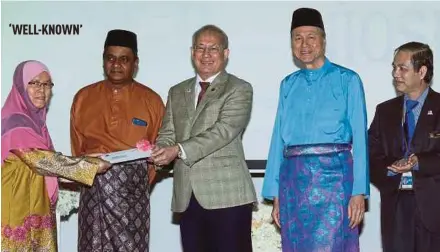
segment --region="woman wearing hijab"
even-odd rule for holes
[[[98,158],[90,157],[68,157],[54,151],[51,139],[46,127],[46,115],[53,85],[49,71],[45,65],[37,61],[26,61],[19,64],[15,70],[12,89],[1,111],[1,155],[2,163],[1,167],[2,217],[1,227],[2,243],[1,251],[57,251],[55,211],[58,189],[57,177],[61,177],[88,185],[92,185],[96,174],[105,172],[110,166],[108,163]]]

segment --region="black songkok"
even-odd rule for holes
[[[121,46],[131,48],[134,54],[137,55],[138,51],[137,44],[137,38],[136,34],[130,31],[124,30],[116,29],[108,32],[104,47],[105,48],[108,46]]]
[[[325,31],[323,21],[320,12],[315,9],[309,8],[301,8],[299,9],[298,9],[293,12],[291,24],[291,28],[290,33],[294,29],[301,26],[313,26],[318,27]]]

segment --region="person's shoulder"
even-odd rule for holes
[[[400,107],[400,105],[403,101],[403,95],[399,95],[399,96],[386,100],[382,102],[381,102],[376,106],[378,110],[382,111],[386,111],[390,109],[397,108],[395,107]]]
[[[284,77],[282,80],[282,82],[285,82],[293,79],[299,76],[300,74],[301,76],[302,70],[300,69],[298,70],[297,70],[286,75]]]
[[[27,128],[31,128],[33,129],[37,127],[37,126],[33,120],[28,116],[24,114],[19,113],[15,113],[1,119],[2,129],[2,135],[6,132],[14,128],[22,127]]]
[[[87,105],[96,101],[96,96],[100,94],[100,90],[102,86],[104,83],[104,81],[100,81],[90,84],[88,84],[85,86],[79,89],[74,96],[72,102],[72,109],[75,108],[77,110],[82,107],[85,103],[85,107],[89,107]]]
[[[440,93],[436,91],[430,87],[428,88],[430,89],[428,95],[435,98],[436,101],[440,102]]]
[[[302,74],[302,70],[300,69],[299,69],[284,76],[281,80],[279,87],[281,92],[288,92],[290,89]]]
[[[243,88],[248,89],[252,89],[252,87],[251,83],[244,79],[234,74],[229,73],[225,73],[227,74],[228,81],[227,79],[229,85],[231,85],[231,87]]]
[[[358,73],[358,72],[352,69],[342,65],[331,62],[330,64],[328,77],[336,80],[337,79],[341,80],[340,82],[336,82],[334,83],[339,83],[345,88],[363,89],[363,82],[361,77]]]
[[[351,77],[359,78],[359,74],[354,70],[346,66],[341,65],[333,62],[331,62],[330,65],[330,71],[336,71],[342,75],[349,77],[353,78]]]
[[[76,98],[83,96],[87,96],[90,93],[98,90],[98,88],[105,82],[103,81],[99,81],[94,83],[89,84],[85,84],[87,85],[81,88],[76,92],[75,97]]]
[[[171,92],[179,92],[183,90],[187,90],[191,84],[194,84],[196,80],[196,77],[191,77],[177,83],[177,84],[172,85],[169,90]]]
[[[162,100],[159,94],[151,88],[148,86],[144,84],[138,82],[134,82],[135,92],[137,94],[148,97],[148,99],[151,99]]]
[[[428,103],[432,105],[429,106],[437,107],[435,108],[440,107],[440,93],[436,91],[430,86],[428,86],[428,92],[426,98],[425,98]]]

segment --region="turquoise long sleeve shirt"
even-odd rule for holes
[[[367,117],[365,98],[362,81],[356,72],[333,63],[326,58],[324,64],[321,68],[312,70],[304,69],[294,72],[283,79],[280,86],[279,100],[276,117],[271,140],[264,180],[262,194],[264,198],[271,199],[278,197],[280,168],[284,159],[283,152],[285,147],[295,145],[335,143],[347,143],[352,145],[353,161],[353,174],[354,178],[352,195],[364,194],[367,198],[370,192],[369,187]]]

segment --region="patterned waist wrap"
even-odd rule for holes
[[[286,158],[298,156],[313,155],[322,155],[331,154],[348,151],[351,151],[351,145],[349,144],[329,143],[331,144],[321,144],[303,145],[299,145],[289,146],[284,149],[284,157]]]
[[[357,228],[349,228],[348,205],[353,189],[353,162],[350,144],[330,144],[298,145],[285,148],[283,164],[280,168],[279,183],[279,199],[282,242],[283,252],[359,252],[359,233]]]

